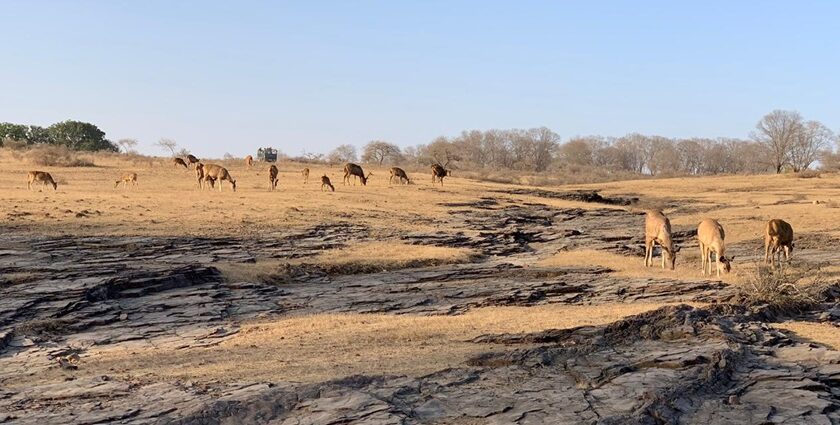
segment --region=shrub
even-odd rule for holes
[[[739,298],[746,304],[755,306],[766,305],[778,311],[793,312],[801,311],[820,301],[821,294],[826,288],[827,284],[823,281],[819,266],[805,265],[795,267],[783,262],[778,268],[772,268],[757,262],[753,271],[748,272],[746,279],[738,289]]]
[[[36,165],[45,166],[78,167],[89,167],[94,166],[93,162],[87,158],[83,158],[75,151],[63,146],[42,145],[33,148],[26,152],[25,156],[28,161]]]

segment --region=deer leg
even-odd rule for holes
[[[660,248],[661,263],[661,267],[664,271],[666,264],[666,263],[664,247],[661,246],[663,245],[660,245],[661,249]]]
[[[651,250],[650,242],[646,240],[645,245],[644,267],[648,267],[649,262],[649,258]]]
[[[706,263],[706,255],[704,247],[701,241],[700,245],[700,249],[701,253],[700,258],[701,256],[701,275],[705,276],[706,272],[705,261]]]

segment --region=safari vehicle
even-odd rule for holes
[[[277,160],[278,151],[276,149],[269,147],[265,148],[259,148],[257,152],[257,160],[267,162],[276,162]]]

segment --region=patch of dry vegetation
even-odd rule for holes
[[[40,145],[31,147],[15,157],[21,158],[33,165],[55,167],[94,167],[93,161],[82,153],[70,149],[64,146],[44,145]]]
[[[424,316],[369,314],[327,314],[288,318],[274,321],[247,325],[235,336],[214,347],[181,349],[137,348],[100,352],[91,351],[83,357],[77,377],[107,370],[155,380],[185,379],[218,380],[227,382],[242,381],[295,381],[314,382],[358,374],[401,374],[419,376],[449,367],[461,366],[467,359],[486,351],[513,349],[505,346],[468,342],[476,337],[487,334],[535,332],[550,329],[561,329],[610,323],[629,316],[660,308],[665,304],[635,303],[592,306],[546,305],[531,307],[499,307],[475,309],[461,316]],[[51,371],[45,375],[29,377],[34,380],[50,379],[61,371]],[[26,379],[13,384],[22,386]]]

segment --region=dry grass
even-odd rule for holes
[[[793,332],[800,337],[826,346],[835,350],[840,350],[840,328],[830,323],[820,323],[800,321],[789,321],[781,323],[774,324],[774,327]]]
[[[284,261],[272,261],[262,260],[252,264],[234,263],[220,263],[214,264],[222,273],[226,280],[233,282],[247,281],[254,282],[275,282],[282,281],[288,266],[307,264],[315,265],[327,272],[333,271],[343,274],[366,273],[417,267],[462,263],[468,262],[476,258],[476,253],[470,249],[407,244],[395,241],[371,241],[359,243],[340,249],[324,250],[315,256]]]
[[[214,347],[183,349],[141,348],[112,350],[103,352],[89,351],[74,376],[78,377],[108,370],[112,373],[125,373],[153,380],[219,380],[228,382],[241,381],[297,381],[312,382],[358,374],[402,374],[419,376],[449,367],[462,366],[467,359],[482,352],[511,349],[503,346],[468,342],[483,334],[536,332],[548,329],[607,324],[626,317],[659,308],[664,304],[635,303],[591,306],[546,305],[533,307],[500,307],[476,309],[459,316],[434,316],[335,314],[305,316],[247,325],[235,336]],[[11,386],[28,385],[35,381],[54,379],[63,372],[52,370],[42,374],[15,381]]]
[[[580,250],[562,251],[541,260],[536,265],[547,267],[562,267],[595,266],[609,268],[615,275],[636,278],[653,278],[683,280],[697,280],[702,278],[700,271],[699,252],[687,248],[678,252],[675,270],[661,269],[661,259],[658,255],[654,257],[654,267],[644,268],[644,257],[630,257],[609,252],[590,249],[578,249]],[[722,280],[728,282],[734,280],[736,275],[721,275]]]

